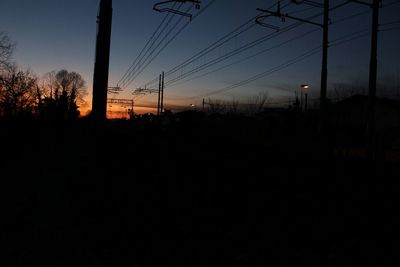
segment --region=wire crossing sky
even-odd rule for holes
[[[210,96],[221,99],[236,99],[240,101],[264,91],[277,100],[287,100],[302,83],[310,84],[312,97],[318,97],[320,80],[321,57],[318,52],[307,57],[301,57],[304,53],[322,45],[322,32],[318,27],[272,17],[268,17],[264,22],[280,28],[278,32],[255,23],[255,19],[260,13],[256,8],[276,10],[277,1],[255,0],[242,1],[204,0],[199,11],[190,4],[176,3],[174,8],[194,14],[194,20],[174,14],[159,13],[151,9],[157,1],[114,0],[110,71],[110,86],[119,85],[126,90],[118,97],[131,98],[134,90],[140,86],[157,87],[159,74],[165,70],[167,104],[185,106],[192,102],[201,102],[201,97]],[[0,31],[6,31],[17,44],[15,59],[20,67],[29,68],[39,76],[53,70],[65,69],[81,73],[87,82],[91,93],[95,47],[96,19],[99,0],[78,1],[74,0],[0,0]],[[366,6],[339,0],[331,1],[331,17],[328,80],[328,87],[332,88],[336,84],[366,84],[368,77],[371,21],[372,11]],[[400,43],[400,22],[398,18],[400,11],[400,0],[384,0],[381,10],[378,55],[378,84],[399,80],[400,70],[400,56],[398,50]],[[318,22],[322,21],[322,9],[304,4],[296,5],[287,0],[281,3],[282,12]],[[153,96],[142,97],[144,103],[155,103]],[[293,64],[284,64],[295,60]]]

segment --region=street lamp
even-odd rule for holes
[[[307,112],[308,98],[309,85],[305,84],[302,84],[301,87],[302,91],[302,95],[304,92],[305,98],[305,112]]]

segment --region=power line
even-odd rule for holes
[[[170,85],[175,83],[183,79],[218,63],[245,51],[283,33],[302,24],[303,23],[299,22],[290,26],[285,28],[285,29],[278,33],[273,33],[263,37],[253,42],[243,46],[220,57],[210,61],[196,68],[170,80],[166,82],[166,85]],[[191,63],[203,55],[199,55],[198,57],[191,60],[187,60],[185,64],[177,65],[181,67],[175,67],[172,71],[168,71],[167,74],[173,73],[187,65]],[[350,1],[346,1],[336,6],[331,8],[330,10],[334,10],[344,6]],[[322,14],[318,14],[307,19],[310,20],[320,16]],[[231,40],[229,39],[216,46],[216,48],[220,46],[227,41]]]
[[[172,27],[164,36],[160,42],[153,48],[150,52],[143,61],[140,62],[135,72],[131,73],[129,77],[125,83],[124,82],[124,87],[129,86],[137,76],[141,74],[141,73],[144,69],[143,67],[145,64],[145,69],[148,65],[148,61],[149,59],[166,39],[173,32],[183,19],[182,15],[175,23]],[[185,13],[190,12],[190,11],[193,7],[193,5],[187,9]]]
[[[172,15],[165,26],[164,27],[159,33],[156,39],[154,39],[151,45],[146,51],[146,52],[142,57],[137,63],[134,69],[133,68],[129,74],[128,74],[126,79],[125,79],[122,84],[124,88],[129,82],[129,81],[138,71],[141,67],[148,59],[160,45],[171,33],[182,20],[184,18],[182,17],[181,16],[177,23],[167,32],[157,44],[156,43],[159,39],[162,34],[168,27],[174,18],[176,16]],[[183,4],[184,3],[181,3],[178,8],[179,11]],[[193,5],[192,6],[186,11],[190,11],[190,10]]]
[[[142,49],[138,56],[135,59],[128,69],[124,74],[120,80],[119,80],[117,84],[119,84],[123,81],[126,76],[134,66],[138,60],[142,55],[145,50],[153,39],[157,33],[160,29],[161,27],[169,16],[170,15],[169,13],[165,15],[163,19],[145,45]]]
[[[197,76],[188,79],[182,82],[173,83],[172,85],[178,85],[200,78],[204,77],[210,74],[212,74],[232,66],[246,61],[262,54],[272,50],[272,49],[277,48],[290,42],[290,41],[294,41],[302,38],[307,36],[307,35],[320,30],[320,29],[316,29],[305,33],[279,44],[269,48],[265,49],[245,58],[223,66],[213,70]],[[364,12],[355,14],[339,20],[332,23],[331,25],[335,25],[339,23],[341,23],[349,19],[350,18],[354,18],[354,17],[369,13],[369,10],[368,12]],[[294,15],[295,12],[290,13]],[[312,7],[313,10],[315,8],[313,7]],[[333,42],[335,41],[334,39]]]
[[[221,46],[223,43],[217,47],[213,47],[215,46],[221,41],[225,39],[231,35],[231,34],[236,32],[248,24],[249,24],[250,21],[253,22],[255,18],[253,18],[248,21],[229,33],[215,42],[199,52],[183,62],[178,65],[170,70],[166,72],[166,75],[170,75],[174,73],[188,65],[192,63],[196,60],[207,54],[212,51]],[[232,38],[228,39],[228,41],[238,36],[243,33],[252,28],[256,24],[253,24],[248,27],[233,36]],[[145,84],[145,86],[148,86],[153,83],[156,82],[156,79],[153,80]]]
[[[132,75],[131,79],[124,85],[127,86],[133,82],[155,59],[156,58],[160,55],[162,51],[164,51],[173,40],[190,24],[190,21],[189,21],[183,25],[164,45],[147,63],[142,64],[135,76]],[[145,62],[149,59],[151,55],[155,52],[164,41],[177,26],[182,21],[183,17],[181,17],[179,21],[175,24],[173,28],[164,38],[151,53],[146,59]],[[217,1],[215,0],[211,0],[206,6],[193,16],[192,21],[204,12],[213,4]],[[193,8],[193,4],[187,11],[188,12]]]
[[[396,4],[400,4],[400,1],[396,0],[398,1],[389,2],[391,3],[382,4],[382,8],[388,7]]]
[[[400,29],[400,27],[390,27],[392,28],[381,29],[380,32],[385,32],[389,31],[398,30]]]
[[[321,50],[321,45],[312,49],[293,59],[289,60],[282,64],[259,74],[253,76],[245,80],[240,82],[233,85],[228,86],[221,89],[217,90],[204,94],[192,97],[179,98],[182,100],[185,99],[193,99],[202,98],[213,95],[218,94],[238,88],[255,81],[270,75],[274,73],[287,68],[312,56],[320,52]],[[347,40],[341,40],[342,38],[336,39],[334,43],[331,44],[331,48],[332,47],[338,46],[348,42],[368,36],[370,34],[362,34],[358,35],[357,34],[363,32],[361,31],[354,33],[356,36],[352,38],[348,38],[347,34],[344,38]]]
[[[196,68],[166,82],[166,85],[170,85],[176,82],[196,73],[228,59],[247,50],[248,50],[265,42],[286,32],[291,30],[303,24],[302,22],[298,22],[290,25],[279,32],[274,32],[267,35],[245,45],[228,53],[224,55],[214,59]],[[320,14],[310,17],[310,19],[320,16]]]
[[[342,40],[343,37],[333,41],[334,42],[339,41],[340,39],[341,41],[337,43],[332,45],[333,46],[340,45],[340,44],[348,42],[366,36],[366,35],[361,32],[359,32],[358,35],[348,36],[346,40]],[[335,22],[334,24],[345,21],[355,16],[358,16],[364,14],[369,13],[369,11],[367,12],[362,12],[352,16],[352,17],[348,17]],[[345,5],[346,4],[351,1],[347,1],[343,3],[330,9],[330,10],[334,10]],[[299,61],[303,60],[303,58],[298,58],[300,59],[295,60],[295,63]],[[192,60],[197,54],[191,58]],[[203,50],[201,51],[206,51],[207,48]],[[389,4],[385,6],[385,7],[389,6]],[[247,23],[243,25],[247,25],[249,23]],[[398,2],[394,2],[391,4],[396,3]],[[305,55],[306,58],[309,56]],[[230,34],[226,35],[229,36]],[[183,62],[186,63],[186,62],[187,61]],[[313,52],[312,55],[314,54]],[[226,67],[229,65],[225,66]]]
[[[256,25],[253,21],[260,15],[257,15],[248,20],[244,23],[230,32],[200,51],[183,62],[166,72],[166,76],[170,75],[177,72],[179,70],[190,64],[196,60],[213,51],[221,46],[227,42],[233,39],[243,33],[247,31]],[[149,82],[144,85],[144,86],[148,86],[156,82],[158,80],[154,79]],[[272,8],[274,7],[278,4],[276,3],[269,8]],[[252,24],[249,26],[247,25]],[[244,30],[242,29],[245,28]]]
[[[389,25],[398,24],[400,23],[400,20],[396,21],[394,21],[381,24],[379,25],[381,26],[385,26]]]
[[[252,82],[260,79],[281,70],[310,57],[320,52],[321,50],[321,46],[317,46],[319,47],[314,48],[299,56],[280,65],[264,72],[251,77],[250,78],[235,84],[215,91],[203,95],[200,97],[204,97],[216,94],[219,94],[245,85]]]
[[[229,41],[241,34],[245,32],[255,26],[254,19],[259,15],[257,15],[235,29],[221,38],[214,42],[210,45],[193,56],[177,66],[172,69],[166,73],[168,75],[174,73],[178,70],[190,64],[195,60],[214,50]],[[253,24],[251,26],[246,28],[238,33],[235,33],[244,27],[249,24],[249,23]],[[270,7],[271,8],[277,5],[278,4],[275,4]],[[230,37],[233,33],[234,35]],[[226,40],[224,39],[229,38]]]
[[[235,65],[242,63],[272,50],[280,47],[293,41],[304,38],[309,35],[320,30],[321,29],[316,29],[312,30],[297,36],[281,43],[260,51],[247,57],[243,58],[239,60],[223,66],[213,70],[197,76],[193,77],[182,82],[173,84],[174,85],[182,84],[191,81],[198,79],[217,72]]]
[[[118,82],[117,84],[120,84],[125,81],[126,78],[129,73],[134,70],[131,68],[136,68],[139,58],[140,58],[145,55],[154,44],[155,41],[159,38],[161,34],[169,24],[173,16],[169,13],[167,14],[166,14],[161,22],[156,29],[139,54],[135,59],[131,65],[122,77]],[[154,38],[161,28],[167,19],[167,18],[171,16],[171,18],[160,32],[156,38],[155,40]],[[175,8],[176,3],[171,7]],[[149,49],[148,46],[152,43]],[[145,53],[144,55],[142,54]]]

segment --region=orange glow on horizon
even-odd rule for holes
[[[157,106],[156,99],[153,95],[153,99],[151,98],[147,101],[142,99],[135,103],[133,110],[135,114],[139,115],[148,113],[157,114]],[[116,119],[120,118],[122,119],[129,118],[128,109],[131,108],[127,106],[123,106],[115,104],[109,105],[108,103],[107,110],[107,118],[112,119]],[[190,105],[186,103],[182,103],[182,101],[176,100],[169,100],[165,105],[165,109],[174,110],[172,111],[180,110],[185,107],[189,107]],[[85,101],[86,99],[86,104],[80,107],[79,110],[82,117],[89,115],[91,111],[92,106],[92,102],[91,95],[87,95]]]
[[[121,108],[120,109],[112,108],[107,111],[107,118],[110,119],[128,119],[129,117],[128,111]],[[145,114],[147,113],[151,113],[156,114],[156,108],[146,107],[145,107],[138,106],[134,107],[134,113],[137,115]],[[80,108],[80,112],[82,117],[89,115],[91,111],[91,106],[87,106],[86,108]]]

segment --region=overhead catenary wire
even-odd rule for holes
[[[320,29],[315,29],[304,33],[278,44],[271,47],[269,47],[251,55],[241,59],[225,65],[218,68],[205,73],[188,79],[181,82],[178,82],[171,85],[174,86],[186,83],[206,76],[220,71],[222,70],[238,64],[242,63],[274,49],[279,48],[284,45],[292,42],[296,40],[304,38],[311,34],[315,32],[320,31]]]
[[[168,37],[179,24],[182,21],[183,17],[181,17],[173,27],[163,39],[161,42],[159,42],[155,49],[153,49],[149,56],[146,59],[143,64],[139,67],[137,72],[135,74],[131,75],[131,78],[126,82],[124,86],[128,86],[147,68],[168,46],[190,23],[192,21],[195,19],[204,12],[213,4],[217,1],[215,0],[211,0],[206,6],[197,13],[193,15],[192,20],[185,23],[167,42],[162,46],[160,50],[156,51],[161,45]],[[186,12],[190,12],[190,11],[194,6],[195,5],[191,5]],[[157,53],[152,57],[151,57],[155,52]]]
[[[380,24],[380,26],[384,26],[396,24],[400,24],[400,20],[396,21],[393,21]]]
[[[122,83],[122,87],[125,87],[127,83],[131,78],[131,77],[135,75],[141,67],[148,59],[151,55],[151,53],[155,53],[153,51],[158,48],[163,41],[167,38],[176,27],[177,23],[169,29],[167,33],[163,34],[166,30],[167,32],[168,27],[176,16],[177,15],[169,14],[170,18],[163,28],[158,34],[146,51],[138,61],[135,66],[127,75]],[[178,10],[182,7],[183,3],[182,3],[178,6],[177,10]],[[179,23],[182,19],[182,17],[181,16],[178,20]],[[163,36],[160,41],[158,41],[162,35],[164,35]]]
[[[286,27],[280,31],[271,33],[247,44],[224,55],[217,58],[211,60],[194,69],[187,72],[175,78],[171,79],[166,82],[166,87],[174,83],[198,72],[230,58],[250,49],[264,43],[269,40],[293,29],[303,24],[302,22],[296,22]],[[317,17],[321,14],[310,17],[311,18]]]
[[[169,13],[165,15],[163,19],[147,42],[133,62],[128,69],[117,83],[118,85],[122,83],[131,70],[135,67],[137,62],[141,57],[148,47],[167,19],[171,14]],[[174,8],[176,4],[177,3],[175,3],[172,8]]]
[[[300,39],[301,39],[312,33],[321,30],[319,29],[314,29],[314,30],[304,33],[296,37],[290,39],[277,45],[268,48],[251,55],[247,57],[234,62],[223,66],[205,73],[188,79],[181,82],[176,82],[172,84],[169,84],[170,87],[186,83],[187,82],[195,80],[217,72],[235,65],[244,62],[260,55],[267,52],[293,41]],[[339,20],[335,20],[331,25],[335,25],[343,22],[349,19],[353,19],[357,17],[358,16],[363,15],[369,13],[369,11],[367,12],[363,12],[354,14],[347,17]],[[295,12],[291,13],[294,14]]]
[[[135,71],[130,74],[128,78],[124,83],[124,87],[129,86],[137,76],[141,74],[141,73],[144,69],[143,66],[147,67],[148,65],[149,60],[161,45],[168,37],[177,27],[182,21],[184,17],[179,17],[177,21],[175,23],[164,36],[161,40],[161,41],[157,43],[157,45],[153,48],[151,50],[146,56],[144,60],[141,61]],[[192,6],[188,8],[185,12],[190,12],[191,8],[193,8],[193,4]]]
[[[207,93],[191,97],[180,98],[180,100],[188,99],[195,99],[207,97],[213,95],[220,94],[248,84],[265,77],[270,75],[274,73],[287,68],[295,64],[311,57],[319,53],[322,49],[321,45],[311,49],[297,57],[289,60],[275,67],[268,69],[268,70],[253,76],[245,80],[229,86]],[[369,35],[369,33],[361,33],[365,30],[363,30],[352,34],[355,36],[351,38],[347,37],[350,35],[343,36],[344,40],[341,38],[336,39],[330,46],[333,47],[341,45],[347,43],[351,41],[365,37]]]
[[[129,75],[131,75],[137,68],[143,59],[147,54],[153,47],[155,43],[166,29],[169,25],[173,19],[174,15],[169,13],[167,14],[166,14],[161,22],[143,48],[139,54],[120,80],[118,81],[118,85],[122,84],[125,82]],[[172,7],[175,8],[176,4],[175,2]],[[179,10],[182,4],[181,4],[178,9]],[[168,17],[170,19],[167,21]]]
[[[285,29],[277,33],[273,33],[263,37],[255,41],[230,52],[229,53],[218,58],[210,61],[190,71],[184,73],[179,76],[169,80],[166,82],[166,86],[170,86],[172,84],[196,73],[207,68],[227,59],[262,43],[290,29],[291,28],[286,27]],[[171,70],[166,72],[166,76],[170,75],[190,64],[202,56],[203,56],[202,51],[207,51],[207,47],[197,54],[179,65],[175,67]],[[235,35],[229,39],[223,42],[218,44],[218,41],[223,40],[222,38],[216,42],[209,46],[210,47],[216,44],[218,45],[214,49],[219,47],[231,39],[235,37]],[[331,11],[335,10],[343,6],[350,1],[345,1],[340,4],[331,8]],[[322,13],[319,14],[306,19],[311,20],[322,15]],[[147,86],[157,81],[155,79],[144,85]],[[301,22],[291,24],[296,27],[302,24]],[[250,22],[248,20],[245,24],[241,25],[238,29],[246,25]],[[236,28],[235,30],[230,33],[235,32]],[[304,10],[309,9],[308,7]],[[288,4],[284,6],[285,8]]]
[[[344,37],[331,41],[331,46],[337,46],[366,36],[369,34],[364,34],[365,30],[362,31],[364,32],[359,32],[358,34],[350,35],[346,36],[346,38]],[[342,22],[350,19],[353,17],[346,17],[346,18],[334,21],[336,22],[334,23]],[[352,16],[359,16],[365,14],[370,13],[369,9],[368,11],[361,12]],[[391,5],[396,4],[400,1],[397,1],[390,3],[383,6],[383,7],[387,7]],[[311,55],[304,55],[305,58],[307,58],[319,52],[312,52]],[[294,64],[305,59],[300,58],[298,59],[299,61],[295,60],[295,63],[292,64]],[[386,25],[393,24],[395,24],[399,22],[390,22]],[[391,28],[389,29],[384,29],[381,31],[390,30],[391,30]],[[198,96],[196,97],[189,98],[191,99],[200,97],[202,96]],[[332,10],[336,9],[335,8],[335,7],[331,9]],[[381,24],[381,26],[385,25],[386,23],[385,24]],[[187,98],[182,98],[185,99],[189,99]],[[240,85],[238,86],[242,86],[244,85]],[[346,1],[349,2],[351,1]]]
[[[224,44],[238,36],[243,33],[249,30],[256,25],[254,21],[261,13],[257,15],[246,21],[242,24],[219,39],[189,58],[183,62],[174,67],[170,70],[165,73],[166,77],[174,73],[192,63],[196,60],[211,52],[220,47]],[[157,82],[157,78],[156,78],[146,83],[143,87],[151,85]],[[269,7],[270,8],[274,7],[278,4],[276,3]]]
[[[172,74],[190,64],[199,58],[219,47],[212,48],[216,45],[222,41],[227,38],[232,34],[239,31],[241,29],[246,26],[248,26],[249,23],[254,21],[255,17],[248,21],[232,31],[221,38],[215,42],[199,52],[183,62],[166,72],[167,76]],[[253,24],[236,34],[235,37],[245,32],[254,26],[256,26]],[[157,82],[157,78],[154,79],[146,83],[143,87],[144,87],[148,86]]]
[[[382,3],[382,8],[388,7],[393,5],[400,4],[400,0],[397,0],[392,2],[386,3],[387,2]]]
[[[256,53],[249,56],[233,62],[207,72],[197,76],[188,79],[181,82],[177,82],[169,86],[175,86],[183,84],[197,79],[202,78],[208,75],[213,74],[230,67],[244,62],[270,51],[276,48],[278,48],[293,41],[307,37],[308,35],[318,31],[321,29],[314,29],[314,30],[303,33],[295,37],[281,43],[260,51],[256,52]],[[368,28],[363,31],[368,32]],[[348,36],[351,37],[353,33]]]
[[[176,72],[177,70],[182,68],[190,64],[195,60],[207,53],[214,50],[229,41],[241,34],[245,32],[255,26],[254,20],[259,15],[257,15],[246,21],[246,22],[216,41],[204,49],[197,53],[193,56],[186,60],[182,63],[170,70],[166,72],[166,76]],[[243,30],[240,30],[249,24],[252,24],[248,27]],[[274,7],[278,4],[276,3],[269,8],[272,8]]]
[[[380,30],[380,32],[384,32],[398,30],[400,29],[400,27],[393,27],[389,28],[385,28]]]

